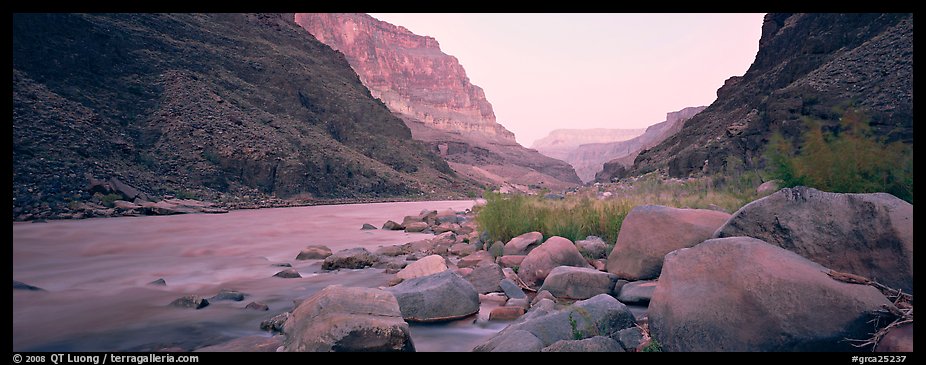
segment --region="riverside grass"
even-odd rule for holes
[[[477,209],[476,221],[480,231],[487,231],[490,240],[506,242],[512,238],[524,233],[535,231],[541,232],[544,237],[559,236],[575,241],[584,239],[588,236],[599,236],[610,245],[614,245],[623,220],[633,207],[640,205],[661,205],[680,208],[719,209],[732,213],[757,197],[755,187],[761,182],[756,174],[743,174],[735,179],[719,177],[710,177],[685,181],[665,180],[655,175],[645,176],[629,184],[619,184],[620,188],[610,198],[596,199],[597,191],[589,191],[569,196],[563,200],[544,199],[540,196],[508,195],[488,192],[484,194],[488,204]]]

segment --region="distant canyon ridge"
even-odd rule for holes
[[[393,25],[363,14],[296,13],[294,21],[320,41],[343,53],[351,66],[371,93],[402,119],[412,132],[413,138],[427,144],[433,152],[445,159],[456,172],[489,185],[508,185],[522,191],[531,186],[560,190],[581,183],[573,168],[565,162],[546,156],[517,144],[513,134],[496,121],[493,109],[481,88],[472,84],[457,59],[441,51],[437,40],[431,37],[417,35],[402,27]]]
[[[630,167],[639,153],[660,143],[680,130],[686,121],[706,108],[705,106],[685,108],[681,110],[667,113],[665,120],[643,129],[588,129],[556,130],[546,137],[536,141],[532,147],[544,154],[565,161],[574,167],[581,180],[586,183],[596,181],[596,175],[602,176],[602,181],[607,182],[611,169],[625,169]],[[609,171],[601,174],[607,164]]]

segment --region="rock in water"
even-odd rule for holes
[[[209,299],[213,301],[243,301],[247,295],[247,294],[234,290],[222,289],[216,295]]]
[[[626,284],[622,286],[616,298],[623,303],[632,304],[645,304],[650,302],[654,291],[658,282],[652,281],[634,281]]]
[[[301,250],[301,252],[297,255],[296,260],[324,259],[332,255],[331,249],[326,246],[322,245],[311,245]]]
[[[529,286],[536,286],[540,285],[550,272],[555,268],[559,266],[570,266],[591,268],[585,258],[581,256],[576,247],[570,240],[559,236],[555,236],[550,238],[538,247],[532,250],[522,262],[518,272],[519,277]]]
[[[578,299],[587,299],[600,294],[610,294],[615,284],[618,279],[616,275],[588,268],[584,268],[567,266],[560,266],[553,269],[544,281],[540,289],[547,291],[557,298]]]
[[[13,290],[18,290],[39,291],[44,291],[44,289],[37,287],[24,283],[14,280],[13,281]]]
[[[170,303],[170,306],[178,307],[183,308],[187,308],[202,309],[210,304],[208,300],[199,296],[189,295],[177,299]]]
[[[614,340],[608,337],[599,336],[589,338],[580,340],[560,340],[542,349],[541,352],[624,352],[624,349]]]
[[[165,280],[166,279],[160,278],[158,279],[148,283],[147,285],[156,286],[166,286],[167,284]]]
[[[405,229],[405,227],[398,223],[391,220],[388,221],[383,224],[382,229],[387,230],[401,230]]]
[[[288,278],[301,278],[301,276],[298,271],[292,268],[291,268],[278,272],[272,276],[275,276],[273,277]]]
[[[269,307],[267,304],[259,302],[251,302],[246,305],[245,309],[248,309],[260,311],[269,311]]]
[[[428,225],[426,222],[410,222],[406,224],[403,225],[405,226],[404,230],[407,232],[411,233],[422,232],[430,227]]]
[[[360,269],[371,266],[377,262],[377,257],[364,248],[352,248],[350,249],[342,250],[326,258],[325,259],[322,265],[322,269],[327,270],[333,270],[341,268],[352,269]]]
[[[361,228],[361,230],[375,230],[378,229],[374,226],[370,224],[366,223],[364,223]]]
[[[429,322],[442,321],[463,318],[479,312],[479,301],[478,294],[472,284],[451,271],[444,271],[439,273],[407,280],[386,290],[394,294],[398,302],[402,316],[405,320],[419,322]]]
[[[402,318],[396,298],[390,293],[379,289],[333,286],[328,286],[300,304],[293,312],[284,327],[284,332],[287,336],[284,342],[284,350],[290,352],[343,352],[366,351],[414,351],[408,325]]]
[[[913,205],[886,193],[860,194],[841,194],[824,192],[805,187],[783,189],[764,198],[751,202],[737,211],[729,221],[717,230],[715,237],[750,236],[789,250],[831,269],[863,276],[891,287],[913,294]]]
[[[404,280],[431,275],[448,270],[446,263],[444,258],[438,255],[430,255],[413,262],[397,273],[396,276]]]
[[[508,243],[504,245],[503,255],[527,255],[532,250],[541,244],[543,236],[540,232],[528,232],[511,239]]]
[[[291,314],[290,312],[283,312],[269,319],[263,321],[259,324],[260,329],[270,332],[275,333],[283,333],[283,328],[287,320],[290,318]]]
[[[868,338],[875,328],[869,322],[874,312],[891,303],[874,287],[837,281],[827,275],[828,269],[794,253],[747,236],[707,240],[692,248],[675,251],[668,255],[648,310],[651,335],[668,351],[859,351],[846,340]]]
[[[634,280],[654,279],[659,276],[664,256],[668,253],[677,249],[693,246],[711,237],[716,229],[725,223],[731,216],[726,213],[702,209],[682,209],[651,205],[634,207],[628,214],[622,224],[615,247],[608,257],[607,270],[623,279]]]
[[[491,321],[496,320],[501,321],[510,320],[514,320],[520,317],[525,313],[525,309],[520,306],[503,306],[499,307],[493,308],[489,315],[489,320]]]
[[[635,325],[634,317],[628,308],[609,295],[602,294],[586,300],[578,301],[573,305],[559,310],[555,309],[552,301],[543,299],[525,315],[482,344],[475,347],[473,351],[481,352],[496,351],[507,343],[514,341],[529,334],[539,340],[543,344],[536,349],[530,348],[524,348],[519,351],[538,351],[542,348],[561,340],[583,339],[596,336],[605,336]]]

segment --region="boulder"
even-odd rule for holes
[[[634,280],[654,279],[659,276],[664,256],[668,253],[677,249],[691,247],[711,237],[716,229],[725,223],[730,216],[726,213],[702,209],[681,209],[661,206],[647,205],[634,207],[624,219],[614,248],[608,257],[607,270],[623,279]]]
[[[436,255],[430,255],[413,262],[397,273],[396,276],[404,280],[430,275],[449,270],[443,257]]]
[[[618,291],[617,299],[623,303],[630,304],[645,304],[650,302],[654,291],[657,285],[657,281],[636,281],[625,284],[621,288],[619,293]]]
[[[831,269],[863,276],[893,288],[913,293],[913,205],[886,193],[862,194],[841,194],[824,192],[811,188],[797,187],[783,189],[773,194],[749,203],[737,211],[729,221],[717,230],[715,237],[750,236],[789,250]]]
[[[280,271],[273,275],[274,277],[287,278],[301,278],[301,277],[300,273],[296,270],[292,268],[290,268]]]
[[[545,299],[547,299],[555,302],[556,298],[553,294],[546,290],[540,290],[531,302],[531,306],[536,306],[539,301]]]
[[[575,242],[577,248],[584,257],[591,259],[600,259],[607,258],[608,254],[608,248],[606,243],[600,238],[596,236],[589,236],[583,240],[579,240]]]
[[[366,223],[364,223],[361,228],[361,230],[376,230],[378,229],[374,226],[370,224]]]
[[[883,336],[875,348],[875,352],[913,352],[913,323],[911,322],[889,329],[887,333]]]
[[[595,336],[590,338],[579,340],[560,340],[542,349],[541,352],[625,352],[623,348],[614,340],[608,337],[602,336]]]
[[[431,227],[435,234],[439,234],[447,232],[454,232],[458,231],[461,227],[457,224],[453,223],[442,223],[438,225]]]
[[[508,268],[520,267],[520,266],[523,261],[527,256],[525,255],[507,255],[501,256],[498,260],[499,264],[503,267]]]
[[[528,232],[513,238],[504,245],[503,255],[527,255],[532,250],[541,244],[543,237],[540,232]]]
[[[501,291],[499,283],[504,277],[502,270],[500,266],[491,262],[483,261],[473,267],[471,271],[463,277],[473,285],[477,292],[482,294]]]
[[[449,247],[449,252],[450,254],[462,257],[470,255],[476,251],[475,245],[467,243],[457,243]]]
[[[616,275],[600,271],[590,268],[586,268],[567,266],[560,266],[551,270],[540,289],[547,291],[557,298],[578,299],[587,299],[600,294],[610,294],[615,284],[618,279]]]
[[[259,302],[249,302],[245,307],[245,309],[247,309],[259,311],[269,311],[269,307],[267,304]]]
[[[779,190],[780,186],[782,182],[781,180],[772,180],[761,183],[756,189],[756,193],[761,196],[767,195],[778,190]]]
[[[395,274],[399,272],[408,266],[408,261],[400,257],[390,257],[380,257],[373,266],[373,268],[384,269],[386,273],[390,273]]]
[[[489,252],[482,250],[473,253],[467,256],[462,258],[456,265],[461,268],[470,267],[474,267],[478,265],[483,262],[494,263],[495,261],[491,254]]]
[[[451,320],[467,317],[479,311],[479,301],[478,294],[472,284],[451,271],[444,271],[439,273],[407,280],[386,290],[394,294],[398,301],[402,316],[405,320],[419,322],[431,322]]]
[[[394,295],[386,291],[377,289],[334,286],[328,286],[301,303],[293,311],[283,328],[286,335],[284,350],[290,352],[342,352],[365,351],[415,351],[408,325],[402,318],[398,303]]]
[[[387,220],[382,227],[382,229],[387,230],[403,230],[405,227],[398,223],[391,220]]]
[[[498,283],[500,287],[506,295],[510,298],[527,298],[526,294],[523,291],[516,283],[509,279],[505,278]]]
[[[165,279],[161,278],[160,278],[148,283],[147,285],[156,286],[167,286]]]
[[[525,311],[529,310],[531,306],[530,301],[528,297],[522,298],[509,298],[504,305],[510,307],[522,307]]]
[[[454,210],[450,209],[444,209],[446,210],[438,211],[435,216],[435,219],[438,224],[449,223],[459,223],[463,221],[457,214]]]
[[[543,342],[531,333],[526,331],[515,331],[509,336],[507,336],[489,351],[494,352],[537,352],[541,351],[544,345]]]
[[[226,289],[221,289],[217,294],[209,299],[213,301],[243,301],[248,294],[239,291]]]
[[[507,342],[515,340],[528,334],[532,335],[542,342],[542,348],[561,340],[583,339],[596,336],[607,336],[622,329],[631,327],[635,325],[634,317],[627,307],[609,295],[602,294],[589,299],[575,302],[573,305],[557,310],[552,301],[543,299],[528,313],[483,343],[475,347],[473,351],[482,352],[493,351]]]
[[[515,320],[521,316],[525,313],[525,309],[520,306],[503,306],[501,307],[497,307],[492,309],[489,315],[489,320],[492,321],[496,320],[501,321]]]
[[[592,268],[578,251],[576,247],[570,240],[559,236],[555,236],[550,238],[542,244],[528,253],[527,257],[522,261],[518,273],[519,277],[528,285],[533,286],[539,286],[551,271],[558,266],[570,266]]]
[[[268,337],[254,335],[256,336],[248,336],[234,339],[224,343],[203,347],[196,350],[193,352],[276,352],[279,347],[283,346],[283,336],[276,336]]]
[[[322,269],[327,270],[333,270],[342,268],[351,269],[359,269],[371,266],[377,262],[377,257],[364,248],[352,248],[339,251],[325,259],[322,265]]]
[[[410,252],[406,250],[406,246],[402,245],[392,245],[390,246],[386,246],[377,248],[375,252],[376,255],[393,257],[407,254]]]
[[[147,201],[151,199],[145,194],[136,188],[127,184],[126,184],[117,178],[113,177],[109,181],[114,191],[122,195],[124,199],[130,201],[134,201],[136,198]]]
[[[332,255],[331,249],[326,246],[322,245],[311,245],[301,250],[299,254],[297,255],[296,260],[305,260],[320,259],[324,259]]]
[[[120,210],[129,211],[141,208],[141,205],[133,203],[128,201],[121,200],[117,200],[113,202],[115,208]]]
[[[409,222],[411,223],[403,224],[406,227],[404,228],[405,232],[414,233],[421,232],[425,230],[429,227],[427,223],[423,222]]]
[[[665,264],[648,308],[650,334],[666,351],[860,351],[845,340],[868,338],[873,331],[872,313],[892,304],[874,287],[837,281],[828,276],[829,269],[784,249],[751,237],[730,237],[706,241],[692,248],[675,251],[666,256]]]
[[[625,351],[636,351],[636,349],[640,347],[644,340],[643,333],[640,327],[636,326],[624,329],[612,334],[611,338],[618,342]]]
[[[500,241],[495,241],[492,245],[488,247],[487,251],[495,258],[499,257],[503,255],[504,248],[504,244]]]
[[[200,309],[204,308],[210,304],[208,300],[205,298],[193,295],[188,295],[176,299],[169,304],[170,306],[182,308],[187,308]]]
[[[606,264],[607,266],[607,260],[605,259],[596,259],[592,260],[587,260],[590,265],[596,270],[601,271],[607,271]]]

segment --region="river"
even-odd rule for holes
[[[461,211],[471,207],[474,201],[433,201],[425,202],[380,203],[242,210],[212,215],[207,214],[106,218],[40,223],[13,223],[13,279],[45,289],[46,291],[13,290],[13,351],[150,351],[163,350],[188,351],[240,337],[270,334],[258,328],[261,321],[293,308],[293,301],[303,299],[330,284],[369,287],[385,286],[391,277],[380,269],[344,270],[331,273],[320,269],[320,260],[297,261],[293,258],[307,245],[322,244],[336,250],[354,247],[376,248],[432,237],[428,234],[378,230],[360,231],[363,222],[379,226],[388,219],[399,221],[424,209],[452,209]],[[467,351],[503,328],[507,323],[486,321],[487,309],[474,318],[436,325],[411,325],[412,337],[418,351]],[[200,310],[173,308],[167,304],[184,295],[212,296],[222,289],[235,289],[250,295],[242,302],[220,301]],[[282,269],[278,263],[290,263],[302,274],[302,279],[282,279],[271,276]],[[270,306],[269,312],[242,309],[250,301],[260,301]],[[168,286],[146,285],[162,277]]]

